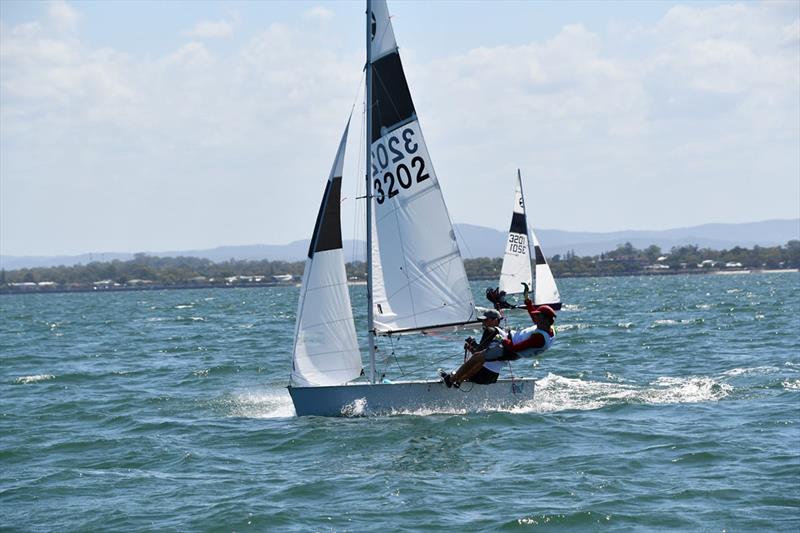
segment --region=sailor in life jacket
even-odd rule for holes
[[[464,345],[465,353],[465,358],[468,353],[471,358],[476,353],[484,351],[492,345],[500,342],[507,337],[506,331],[500,327],[500,322],[503,317],[499,311],[492,309],[487,309],[483,314],[477,317],[482,323],[483,329],[481,339],[478,341],[471,337],[467,338]],[[505,364],[503,361],[486,361],[480,369],[474,374],[470,376],[467,380],[473,383],[480,384],[490,384],[496,382],[502,369]],[[442,378],[447,382],[447,373],[441,373]]]
[[[525,297],[525,307],[535,325],[518,331],[509,331],[504,339],[491,343],[485,350],[477,352],[452,374],[443,375],[443,381],[448,387],[457,386],[479,372],[485,363],[516,360],[522,358],[531,358],[541,354],[551,347],[554,339],[555,332],[553,326],[556,316],[555,311],[548,305],[535,306],[531,300]]]

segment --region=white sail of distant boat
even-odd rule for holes
[[[562,306],[561,298],[553,275],[544,255],[538,240],[533,229],[530,229],[530,233],[534,246],[535,272],[535,283],[533,303],[538,306],[541,305],[547,305],[556,310],[560,310]]]
[[[523,283],[533,287],[533,275],[531,267],[531,260],[528,236],[528,229],[521,178],[518,171],[512,214],[512,218],[505,249],[499,282],[499,289],[510,295],[522,293],[524,289]]]
[[[521,174],[518,169],[512,217],[499,282],[499,289],[510,295],[522,293],[524,289],[523,282],[533,289],[533,304],[538,305],[549,305],[556,310],[560,309],[562,304],[555,280],[533,229],[528,226],[525,201],[522,185]],[[535,273],[531,267],[531,240],[533,244],[533,248],[535,263]]]
[[[366,381],[353,381],[362,372],[349,300],[343,284],[344,280],[338,202],[342,159],[345,142],[343,138],[328,184],[309,253],[299,302],[292,383],[288,388],[298,415],[339,415],[351,412],[357,404],[367,412],[382,413],[423,408],[480,408],[515,405],[533,398],[534,379],[501,379],[491,385],[480,385],[464,390],[450,389],[438,380],[384,382],[378,378],[375,359],[376,336],[418,333],[478,323],[471,290],[437,175],[435,174],[406,79],[385,0],[367,0],[366,128],[367,238],[367,324],[369,363]]]

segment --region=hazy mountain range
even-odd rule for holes
[[[789,240],[800,240],[800,219],[791,219],[731,224],[712,224],[656,231],[578,232],[545,229],[535,230],[547,257],[572,251],[579,256],[595,255],[615,249],[617,245],[629,242],[635,247],[643,249],[653,244],[658,245],[667,253],[673,246],[697,245],[701,248],[728,249],[738,246],[744,247],[785,245]],[[308,239],[281,245],[258,245],[224,246],[208,249],[159,252],[144,252],[150,255],[166,257],[189,256],[205,258],[217,262],[233,259],[244,260],[274,260],[297,261],[305,259],[308,248]],[[455,230],[464,257],[498,257],[502,255],[506,238],[506,231],[467,224],[455,224]],[[117,253],[109,252],[64,256],[0,256],[0,266],[8,271],[23,268],[84,264],[94,261],[131,260],[134,253]],[[345,260],[363,260],[365,246],[363,241],[344,241]]]

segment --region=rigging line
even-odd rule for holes
[[[391,354],[390,354],[394,359],[395,363],[399,370],[401,376],[405,377],[406,375],[404,371],[400,365],[396,352],[394,344],[394,339],[390,338],[391,350]],[[399,344],[399,338],[398,340],[398,346]]]
[[[375,69],[372,70],[377,80],[384,89],[383,94],[386,96],[389,103],[392,107],[398,117],[400,113],[397,107],[393,98],[391,97],[390,92],[386,85],[381,78],[380,73]],[[375,107],[380,114],[380,107],[379,105]],[[380,123],[383,124],[383,120],[380,116]],[[414,110],[414,115],[416,115],[416,107]],[[409,96],[410,94],[410,87],[409,89]],[[397,52],[399,57],[399,50],[398,52]],[[413,105],[413,98],[412,103]]]
[[[474,257],[470,248],[468,244],[464,238],[462,233],[461,232],[456,226],[457,225],[453,224],[454,233],[456,233],[458,237],[460,237],[461,241],[464,245],[468,254],[472,257]]]
[[[463,354],[460,352],[454,354],[448,355],[442,358],[432,361],[431,364],[435,366],[436,365],[442,363],[448,359],[452,359]],[[423,370],[417,370],[403,376],[407,378],[413,376],[419,375]]]
[[[389,103],[393,108],[396,114],[399,115],[399,111],[386,86],[380,76],[379,72],[375,68],[372,71],[377,79],[384,89],[384,93],[388,98]],[[391,26],[391,22],[392,16],[388,16],[380,37],[379,43],[381,42],[387,31]],[[380,59],[393,53],[397,54],[401,64],[401,71],[402,69],[402,58],[400,57],[399,48],[395,41],[395,47],[393,52],[391,51],[382,55],[376,59]],[[378,113],[380,113],[380,108],[378,105]],[[375,58],[373,58],[373,65],[375,62]],[[409,90],[409,96],[410,94],[410,88]],[[382,124],[382,116],[381,119]]]
[[[364,83],[366,74],[365,69],[362,73],[361,77],[357,86],[357,90],[351,108],[350,115],[352,116],[353,112],[358,101],[361,90],[362,84]]]
[[[355,186],[355,200],[366,198],[366,193],[363,197],[359,195],[362,186],[365,186],[363,178],[361,180],[362,165],[365,161],[365,157],[362,157],[361,149],[365,147],[366,113],[366,102],[362,107],[362,111],[360,124],[361,124],[358,147],[358,158]],[[356,203],[354,211],[353,230],[353,245],[351,251],[351,263],[355,263],[356,259],[357,249],[355,245],[357,238],[360,234],[360,225],[364,218],[360,201]],[[366,80],[363,74],[361,80]],[[359,84],[359,93],[361,88]]]

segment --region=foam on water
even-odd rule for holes
[[[645,386],[634,385],[616,382],[605,382],[565,377],[550,373],[545,378],[537,380],[536,391],[533,401],[523,406],[512,408],[510,412],[536,412],[541,413],[574,410],[589,410],[600,409],[609,405],[630,404],[654,404],[693,403],[722,400],[733,391],[733,386],[720,380],[707,377],[661,377]]]
[[[284,389],[273,390],[258,392],[247,391],[235,394],[226,403],[226,409],[231,417],[254,418],[288,418],[296,416],[293,404],[288,392]]]
[[[366,398],[359,398],[348,404],[343,407],[341,411],[342,415],[348,417],[353,417],[362,416],[366,413],[367,407],[367,402]]]
[[[658,319],[654,321],[650,327],[653,329],[661,327],[665,327],[682,325],[695,324],[701,324],[705,321],[701,318],[697,318],[695,319],[684,319],[680,320],[668,319]]]
[[[16,378],[13,383],[20,384],[27,384],[50,380],[55,379],[55,376],[50,374],[40,374],[38,375],[24,376]]]
[[[561,333],[566,332],[572,330],[582,330],[591,329],[597,326],[594,325],[582,323],[573,323],[569,324],[564,324],[556,325],[554,329],[555,329],[557,333]]]
[[[781,370],[779,368],[771,366],[759,366],[761,367],[743,368],[736,368],[723,372],[723,375],[732,377],[736,376],[754,374],[766,374],[779,372]]]

